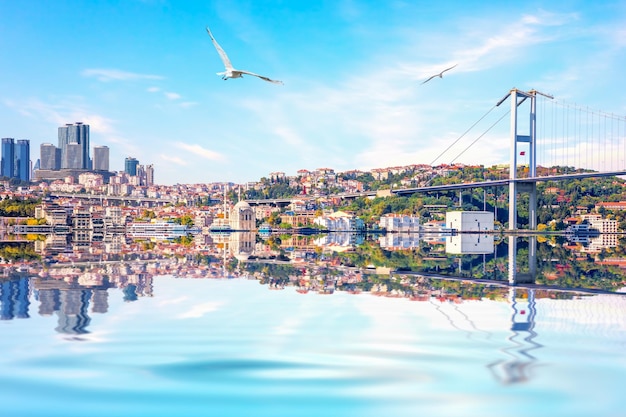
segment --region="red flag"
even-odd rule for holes
[[[520,154],[522,156],[526,155],[525,154],[525,151],[521,151]]]

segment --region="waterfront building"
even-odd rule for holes
[[[352,214],[340,211],[336,211],[330,215],[326,215],[315,218],[313,223],[324,227],[330,231],[346,231],[344,232],[363,230],[365,227],[363,220]]]
[[[13,138],[2,138],[2,150],[1,169],[1,173],[3,177],[12,178],[14,177],[15,166],[14,165],[15,161],[14,146],[15,143]]]
[[[399,214],[386,214],[380,218],[379,225],[380,228],[390,232],[420,232],[420,220],[418,216],[405,215]]]
[[[94,146],[93,163],[93,169],[97,171],[109,171],[109,148],[106,146]]]
[[[138,160],[133,157],[127,157],[125,160],[125,168],[124,172],[128,174],[130,176],[136,176],[137,174],[137,167],[139,163]]]
[[[61,169],[90,169],[89,144],[89,126],[80,122],[73,124],[67,124],[58,128],[58,146],[61,151]],[[69,144],[77,145],[71,150],[72,154],[70,158],[67,156]]]
[[[129,224],[127,228],[127,234],[130,238],[163,240],[172,239],[187,235],[187,226],[174,223],[175,222],[163,221],[152,221],[150,222],[134,222]]]
[[[446,227],[449,229],[465,232],[473,232],[494,231],[494,213],[485,211],[453,211],[446,213]]]
[[[229,217],[230,225],[233,230],[244,230],[248,231],[256,229],[256,223],[255,214],[252,208],[247,202],[243,201],[239,201],[233,208]]]

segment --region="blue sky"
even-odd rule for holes
[[[625,116],[624,94],[626,58],[626,3],[622,1],[533,1],[527,2],[459,1],[440,2],[357,0],[285,1],[243,0],[224,1],[110,0],[90,1],[0,0],[0,136],[31,140],[31,159],[38,159],[40,143],[57,143],[57,126],[80,121],[91,125],[91,144],[110,147],[112,170],[121,170],[128,155],[154,167],[157,184],[254,181],[276,170],[294,176],[299,169],[333,168],[337,170],[365,169],[417,163],[452,162],[494,164],[508,161],[508,123],[499,124],[458,159],[455,152],[433,161],[513,88],[542,91],[566,101]],[[224,68],[204,28],[208,25],[235,67],[284,81],[278,86],[253,77],[223,81],[216,73]],[[462,151],[484,131],[484,127],[457,144]],[[423,85],[424,79],[456,63],[456,68]]]

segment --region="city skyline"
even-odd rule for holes
[[[273,171],[293,172],[327,166],[343,170],[430,163],[513,88],[542,91],[562,100],[621,116],[626,110],[619,87],[626,58],[625,6],[624,2],[544,1],[515,4],[449,1],[435,4],[396,2],[382,6],[371,0],[360,0],[314,4],[237,1],[229,6],[220,1],[172,3],[157,1],[135,2],[121,5],[106,0],[95,5],[74,1],[54,5],[38,0],[26,4],[1,2],[0,13],[11,17],[0,30],[0,41],[7,64],[0,86],[3,90],[0,137],[29,137],[33,148],[53,142],[53,128],[78,119],[91,126],[91,141],[110,148],[111,170],[122,171],[128,154],[155,163],[162,185],[234,181],[240,183],[257,180]],[[506,118],[458,160],[436,162],[492,165],[508,161],[509,127]],[[208,25],[236,65],[283,80],[284,85],[273,85],[251,77],[223,81],[215,74],[224,68],[205,30]],[[462,150],[484,129],[457,144]],[[453,69],[423,85],[427,78],[455,65]],[[494,120],[509,110],[502,105]]]

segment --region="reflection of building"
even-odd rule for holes
[[[323,247],[325,249],[337,252],[343,252],[353,250],[355,246],[362,243],[364,239],[363,235],[354,233],[328,233],[320,235],[314,241],[314,245]]]
[[[244,261],[248,259],[253,253],[255,248],[255,242],[256,236],[255,232],[234,232],[229,235],[229,247],[231,255],[238,259],[240,261]]]
[[[420,234],[412,233],[408,233],[404,234],[400,233],[390,233],[379,236],[379,241],[380,247],[389,250],[399,250],[415,248],[419,247],[420,242],[422,238]]]
[[[490,234],[470,233],[463,233],[449,236],[446,236],[446,253],[455,254],[490,254],[494,252],[494,235]]]
[[[0,320],[10,320],[16,318],[29,318],[28,312],[30,303],[29,299],[30,295],[29,280],[26,276],[17,280],[13,280],[5,281],[0,283]]]

